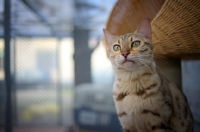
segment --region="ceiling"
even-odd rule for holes
[[[109,15],[112,9],[116,2],[116,0],[11,0],[11,30],[12,36],[28,36],[32,37],[36,36],[53,36],[62,37],[71,36],[73,32],[74,28],[87,29],[91,30],[90,35],[98,37],[102,35],[102,28],[104,28]],[[4,1],[0,0],[0,36],[3,36],[3,30],[4,22],[3,24]]]

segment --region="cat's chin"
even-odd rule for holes
[[[127,61],[125,62],[115,68],[117,69],[121,69],[125,70],[132,71],[140,69],[140,68],[137,64],[136,62],[131,61]]]

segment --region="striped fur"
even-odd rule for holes
[[[110,41],[108,41],[108,56],[113,66],[115,74],[115,78],[113,90],[113,96],[115,103],[116,110],[121,124],[125,132],[193,132],[193,120],[191,112],[187,102],[187,100],[183,93],[177,86],[177,85],[167,79],[163,76],[158,74],[156,70],[156,65],[153,59],[153,45],[150,40],[139,33],[130,33],[120,36],[112,36],[106,39]],[[134,48],[131,46],[134,41],[140,41],[140,45]],[[113,50],[113,45],[117,45],[116,44],[120,46],[121,50],[117,51]],[[108,37],[110,36],[105,31],[105,36]],[[121,53],[129,54],[125,56]]]

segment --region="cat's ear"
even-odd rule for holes
[[[151,40],[151,36],[152,38],[151,33],[151,24],[149,18],[143,18],[143,19],[138,28],[136,31],[138,33],[142,34],[147,38]]]
[[[113,42],[113,40],[114,42],[117,36],[114,35],[107,30],[105,29],[103,29],[104,34],[106,39],[106,41],[110,46]]]

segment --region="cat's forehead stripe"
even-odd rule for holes
[[[133,39],[131,35],[130,40],[132,43],[132,39]]]
[[[131,33],[123,35],[122,35],[118,41],[119,44],[120,42],[125,40],[129,38],[130,36],[131,38],[131,42],[132,40],[132,35],[134,34],[129,34]]]
[[[120,38],[118,41],[118,44],[120,44]]]

